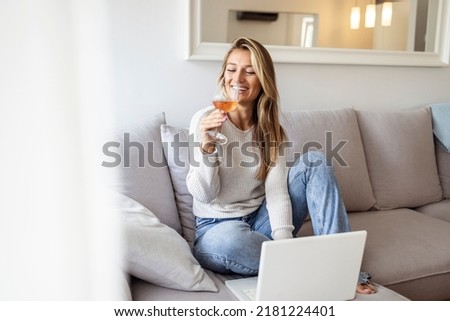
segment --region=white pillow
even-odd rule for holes
[[[193,199],[187,188],[186,182],[186,178],[189,171],[189,151],[187,146],[189,141],[189,134],[188,129],[175,127],[165,124],[161,124],[161,137],[163,145],[164,154],[168,165],[176,202],[181,224],[183,237],[187,240],[190,246],[193,247],[195,236],[195,217],[193,213]]]
[[[156,285],[179,290],[192,291],[206,291],[217,292],[218,288],[193,256],[190,248],[186,241],[173,229],[161,223],[157,217],[149,210],[134,200],[121,194],[114,194],[115,212],[119,213],[124,235],[124,257],[125,269],[129,274]]]

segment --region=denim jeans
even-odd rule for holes
[[[244,275],[256,275],[258,271],[262,242],[272,239],[268,213],[265,200],[256,211],[244,217],[226,219],[204,218],[196,217],[196,233],[194,255],[202,266],[218,273],[236,273]],[[294,229],[293,236],[297,234],[309,213],[315,235],[320,235],[350,231],[347,215],[332,167],[327,165],[327,161],[321,152],[309,152],[298,159],[289,170],[288,179],[288,189],[292,205],[292,212]]]

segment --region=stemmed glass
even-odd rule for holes
[[[231,98],[227,93],[225,87],[222,85],[218,85],[215,94],[213,95],[212,102],[215,108],[223,110],[226,113],[230,112],[236,109],[238,105],[239,97],[239,86],[237,85],[231,87]],[[219,132],[220,126],[213,131],[208,131],[208,134],[213,138],[215,142],[220,144],[224,144],[228,141],[226,136]]]

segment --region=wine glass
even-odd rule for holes
[[[215,108],[222,110],[226,113],[230,112],[236,109],[238,105],[239,95],[239,85],[231,86],[231,98],[227,93],[224,86],[220,85],[217,86],[215,94],[213,95],[212,102]],[[208,131],[208,133],[213,139],[215,143],[224,144],[228,141],[226,136],[219,132],[220,126],[211,131]]]

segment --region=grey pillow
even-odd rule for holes
[[[109,165],[103,166],[107,174],[116,176],[110,189],[134,199],[150,210],[165,224],[171,227],[181,234],[182,230],[179,219],[169,172],[163,153],[160,131],[160,125],[165,123],[165,116],[163,112],[152,117],[127,124],[115,129],[110,138],[108,147],[105,151],[114,157],[105,155],[105,160]],[[120,164],[113,164],[120,156]]]
[[[164,224],[149,210],[134,200],[124,195],[113,194],[115,211],[119,216],[123,230],[124,268],[130,274],[148,282],[161,286],[178,290],[193,291],[206,291],[217,292],[218,289],[213,281],[192,255],[191,249],[185,240],[173,229]]]

